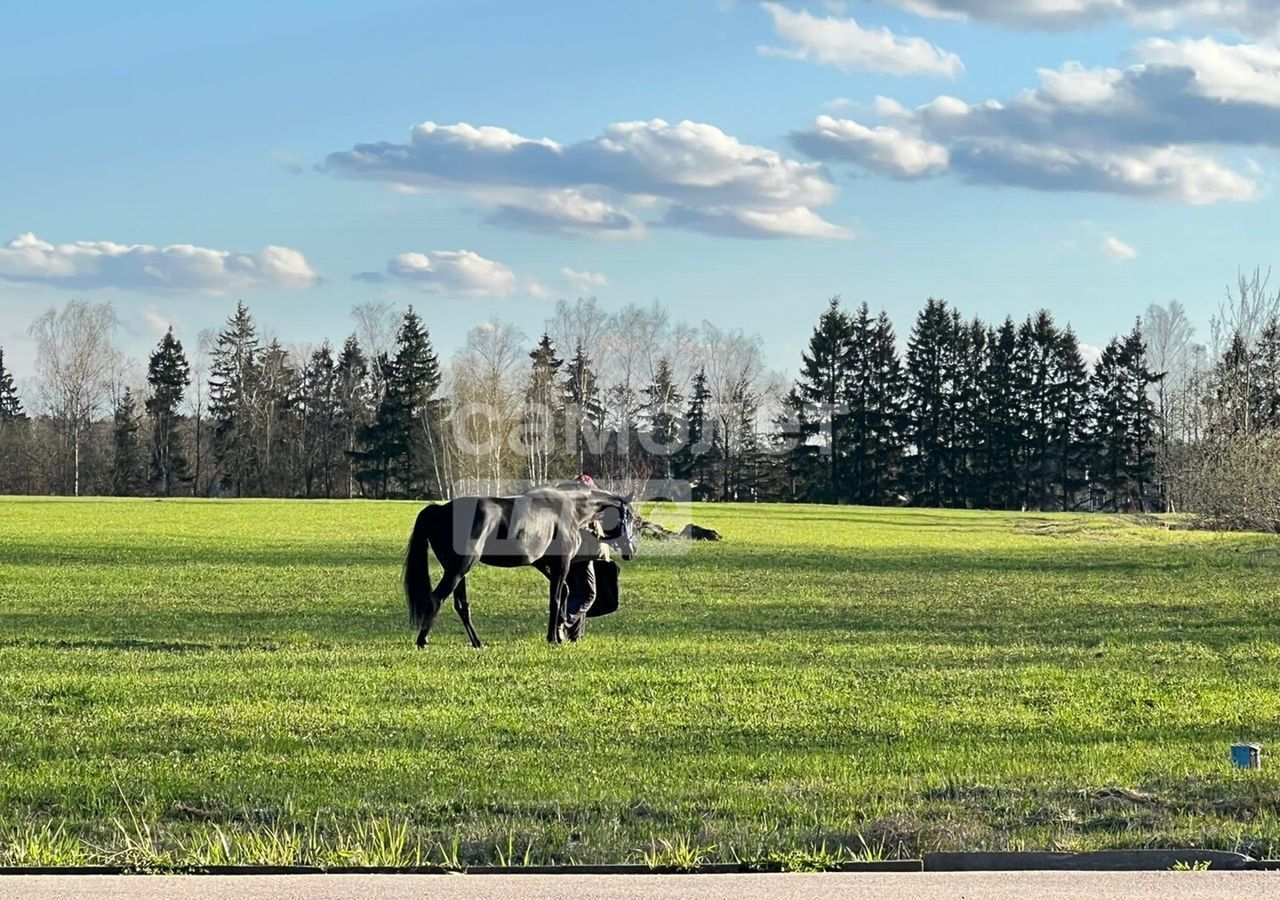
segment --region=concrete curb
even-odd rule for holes
[[[975,871],[1060,870],[1097,871],[1148,871],[1171,870],[1180,864],[1187,866],[1207,864],[1212,870],[1241,870],[1254,867],[1257,861],[1236,852],[1187,849],[1168,850],[1160,849],[1094,851],[1077,853],[1057,852],[941,852],[926,854],[923,861],[925,871],[951,872]]]
[[[924,858],[844,863],[828,871],[838,873],[1026,871],[1167,871],[1179,866],[1205,866],[1213,870],[1280,870],[1280,860],[1255,860],[1235,852],[1187,849],[1170,850],[1120,850],[1073,853],[1043,852],[942,852],[926,854]],[[460,871],[434,866],[409,867],[231,866],[177,867],[156,872],[117,866],[0,867],[0,875],[99,875],[154,874],[209,876],[354,874],[361,875],[663,875],[758,874],[781,873],[781,867],[749,867],[738,864],[710,864],[691,870],[658,869],[633,864],[627,865],[479,866]]]

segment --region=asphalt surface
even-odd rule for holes
[[[0,900],[48,900],[54,898],[169,900],[406,900],[611,900],[825,900],[832,897],[865,900],[962,900],[972,898],[1051,900],[1125,898],[1148,900],[1228,900],[1280,897],[1280,872],[1073,872],[869,873],[812,875],[563,876],[548,875],[488,876],[321,875],[313,876],[0,876]]]

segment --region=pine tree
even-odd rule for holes
[[[1054,458],[1053,426],[1059,399],[1056,388],[1054,366],[1060,343],[1060,333],[1048,311],[1042,309],[1024,323],[1019,332],[1019,356],[1024,369],[1026,396],[1025,442],[1026,455],[1023,461],[1023,482],[1022,499],[1027,508],[1041,509],[1046,507],[1053,492],[1051,482],[1057,468]]]
[[[892,324],[884,313],[873,319],[864,302],[850,320],[850,346],[839,400],[845,411],[835,442],[842,448],[844,493],[846,499],[854,503],[883,504],[895,492],[901,461],[901,428],[902,376]]]
[[[373,367],[382,374],[385,386],[372,421],[360,431],[360,441],[364,449],[355,455],[359,470],[356,477],[382,497],[393,496],[393,484],[397,489],[396,496],[415,498],[441,494],[447,489],[441,440],[444,406],[436,395],[442,380],[442,373],[427,330],[412,306],[405,313],[397,337],[395,358],[380,358]]]
[[[1003,509],[1016,508],[1021,482],[1025,441],[1026,371],[1020,355],[1017,327],[1011,318],[1007,318],[991,335],[988,341],[988,356],[984,372],[983,395],[987,410],[985,418],[988,454],[984,482],[985,505]]]
[[[714,493],[714,471],[719,452],[714,426],[710,420],[709,407],[712,396],[704,367],[694,377],[685,414],[686,440],[677,452],[673,461],[673,472],[676,477],[690,482],[693,500],[706,499]]]
[[[868,476],[862,491],[863,500],[874,505],[892,501],[901,490],[903,452],[905,380],[893,326],[887,314],[881,311],[870,334],[869,347],[864,367],[865,386],[862,395],[867,424],[864,439],[864,452]]]
[[[988,412],[983,391],[985,384],[984,371],[987,355],[987,327],[977,318],[967,323],[953,310],[952,319],[954,342],[951,361],[951,384],[953,412],[951,431],[950,475],[952,483],[947,493],[949,503],[971,508],[983,505],[983,478],[989,454],[986,421]]]
[[[529,479],[535,484],[551,480],[558,460],[557,437],[564,425],[564,396],[559,385],[559,373],[565,362],[558,356],[552,339],[544,332],[535,348],[529,355],[531,363],[525,394],[525,407],[521,430],[522,441],[527,453]]]
[[[1077,494],[1086,485],[1086,476],[1091,455],[1089,409],[1088,368],[1081,353],[1078,340],[1073,330],[1067,328],[1061,332],[1055,352],[1053,369],[1056,388],[1055,414],[1050,435],[1057,469],[1055,477],[1061,508],[1067,510],[1075,507]]]
[[[848,401],[851,393],[851,370],[854,360],[854,323],[843,309],[838,296],[832,298],[811,335],[808,348],[802,354],[801,374],[791,395],[802,435],[802,447],[817,442],[819,453],[825,455],[824,471],[812,473],[815,499],[838,503],[846,495],[845,472],[850,434]]]
[[[113,421],[113,456],[111,474],[112,493],[117,496],[139,496],[145,487],[144,465],[138,435],[140,429],[136,402],[131,391],[126,389],[115,405]]]
[[[14,382],[12,375],[5,367],[3,348],[0,348],[0,424],[11,422],[24,418],[24,412]]]
[[[602,449],[600,436],[604,426],[604,410],[596,376],[590,359],[580,342],[565,369],[564,393],[568,436],[571,442],[570,448],[578,472],[587,472],[598,466]]]
[[[428,441],[426,432],[431,425],[430,416],[433,401],[442,381],[442,373],[426,327],[411,305],[406,312],[397,337],[396,354],[389,378],[388,391],[394,394],[398,408],[396,425],[404,431],[400,438],[404,453],[399,462],[398,476],[405,496],[417,498],[433,494],[432,479],[428,474],[432,461],[427,450]]]
[[[1102,492],[1104,506],[1114,510],[1119,508],[1121,497],[1127,493],[1129,448],[1126,417],[1128,402],[1126,394],[1124,353],[1119,339],[1113,337],[1103,350],[1091,376],[1090,386],[1093,427],[1090,438],[1094,449],[1095,466],[1092,479]]]
[[[370,373],[367,359],[354,334],[346,339],[336,364],[335,375],[339,412],[339,427],[341,434],[343,454],[341,481],[343,485],[343,496],[350,497],[355,494],[355,462],[359,449],[359,439],[363,429],[371,422],[372,414],[370,407]]]
[[[683,398],[676,386],[669,361],[665,356],[659,359],[651,384],[643,390],[644,398],[643,412],[656,473],[667,481],[673,477],[673,457],[683,437],[679,419],[679,409]]]
[[[213,441],[215,461],[221,472],[229,480],[234,496],[247,496],[258,487],[258,456],[255,442],[258,430],[255,425],[256,405],[260,388],[260,356],[256,328],[246,306],[241,301],[224,330],[219,334],[214,348],[209,387],[209,411],[213,424]]]
[[[944,505],[954,494],[954,475],[952,462],[955,413],[954,379],[956,364],[956,323],[945,302],[930,298],[916,320],[908,346],[906,373],[908,392],[907,438],[914,454],[910,460],[909,480],[914,502],[920,505]]]
[[[321,493],[325,498],[333,498],[338,484],[340,460],[344,446],[344,437],[342,429],[342,409],[337,367],[330,344],[326,340],[320,347],[314,350],[303,372],[300,407],[302,420],[303,456],[303,493],[308,497]]]
[[[149,358],[148,379],[151,395],[144,405],[151,423],[150,480],[158,496],[169,497],[178,484],[188,480],[187,462],[182,450],[182,441],[179,426],[181,419],[178,409],[191,383],[190,368],[181,343],[170,328]]]
[[[372,420],[360,430],[359,441],[362,449],[354,454],[355,476],[362,486],[362,493],[381,499],[391,497],[391,482],[395,462],[406,457],[409,432],[404,423],[404,404],[396,390],[395,363],[384,354],[380,355],[374,366],[384,380],[384,388]]]
[[[1122,360],[1126,390],[1125,421],[1128,439],[1128,477],[1132,487],[1133,503],[1139,511],[1145,511],[1148,493],[1154,477],[1156,455],[1155,416],[1150,387],[1162,377],[1150,371],[1146,357],[1146,348],[1141,329],[1141,323],[1139,319],[1122,343]]]
[[[276,338],[260,354],[258,402],[253,409],[257,424],[257,469],[263,477],[259,489],[264,495],[283,497],[296,495],[302,442],[299,398],[302,378],[290,354]]]

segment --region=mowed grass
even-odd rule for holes
[[[935,849],[1200,846],[1280,854],[1280,769],[1234,771],[1227,748],[1241,737],[1280,745],[1280,539],[1165,529],[1161,523],[1116,517],[761,505],[699,505],[694,518],[726,535],[723,544],[650,545],[622,571],[622,611],[595,623],[581,645],[545,645],[545,581],[533,571],[476,570],[469,585],[473,615],[487,649],[472,651],[451,608],[443,609],[429,650],[416,651],[398,585],[403,547],[419,504],[385,503],[11,500],[0,500],[0,862],[121,861],[156,866],[225,862],[614,862],[680,858],[745,861],[915,854]]]

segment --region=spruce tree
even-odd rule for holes
[[[825,456],[824,471],[813,473],[818,498],[827,502],[839,502],[845,493],[844,466],[848,455],[849,421],[850,372],[854,353],[854,328],[852,320],[841,307],[839,296],[830,299],[828,308],[820,317],[802,357],[801,375],[791,396],[798,405],[796,409],[804,444],[812,443],[812,438],[822,435],[818,445]]]
[[[1027,508],[1044,509],[1053,493],[1051,480],[1058,468],[1054,458],[1053,430],[1059,399],[1054,370],[1061,337],[1050,313],[1042,309],[1024,323],[1019,332],[1019,354],[1024,370],[1026,425],[1022,499]]]
[[[303,466],[303,493],[308,497],[320,494],[327,498],[334,497],[338,482],[341,455],[344,448],[344,436],[342,430],[342,412],[337,367],[330,344],[326,340],[320,347],[314,350],[303,372],[300,409],[302,422]]]
[[[1139,511],[1145,511],[1147,498],[1154,476],[1156,455],[1155,416],[1150,387],[1162,377],[1151,371],[1147,363],[1146,348],[1139,319],[1122,343],[1122,360],[1126,390],[1125,419],[1128,442],[1128,476],[1133,492],[1133,503]]]
[[[522,442],[526,448],[529,480],[536,484],[552,479],[559,460],[557,440],[564,426],[564,393],[560,390],[559,375],[565,361],[557,356],[554,343],[548,334],[544,332],[534,350],[529,353],[531,364],[525,392],[525,408],[522,426]]]
[[[301,468],[302,432],[300,412],[300,400],[302,376],[295,365],[291,355],[276,338],[260,354],[258,401],[254,410],[258,427],[257,468],[263,477],[258,491],[267,496],[288,497],[298,494],[298,473]]]
[[[1090,388],[1093,426],[1090,439],[1094,452],[1094,469],[1091,480],[1102,490],[1104,508],[1119,509],[1122,498],[1127,494],[1129,448],[1126,415],[1128,405],[1124,353],[1119,339],[1113,337],[1103,350],[1090,378]]]
[[[604,411],[597,379],[592,363],[583,346],[579,343],[565,368],[564,393],[568,435],[572,443],[571,447],[577,472],[587,472],[599,464],[599,435],[604,426]]]
[[[885,311],[880,311],[871,334],[865,364],[865,385],[862,393],[866,422],[866,432],[863,439],[867,476],[862,492],[863,499],[870,504],[881,504],[892,501],[901,490],[903,453],[905,383],[893,325]]]
[[[850,320],[850,350],[840,401],[846,411],[838,435],[845,457],[843,472],[846,499],[853,503],[878,504],[886,502],[895,491],[901,463],[901,436],[902,376],[892,324],[882,311],[874,320],[864,302]]]
[[[1075,508],[1077,494],[1086,484],[1086,475],[1091,456],[1088,383],[1089,379],[1088,368],[1081,353],[1078,340],[1073,330],[1068,328],[1060,332],[1053,363],[1056,403],[1051,435],[1056,465],[1055,479],[1062,510]]]
[[[428,451],[427,429],[433,426],[430,416],[433,401],[442,381],[442,373],[426,327],[411,305],[406,312],[397,336],[396,354],[389,378],[388,392],[395,395],[397,420],[395,424],[402,432],[398,439],[403,449],[399,464],[398,474],[404,496],[416,498],[429,495],[434,489],[429,485],[431,462]]]
[[[137,406],[131,390],[126,389],[115,405],[113,420],[113,454],[111,474],[112,493],[117,496],[139,496],[143,491],[145,484],[144,466],[138,433],[140,429]]]
[[[985,418],[987,457],[984,485],[985,505],[1002,509],[1017,508],[1025,443],[1026,370],[1021,358],[1017,325],[1007,316],[1003,323],[989,336],[983,393],[987,409]]]
[[[442,380],[442,373],[426,327],[412,306],[406,311],[397,335],[395,357],[381,357],[373,366],[384,378],[385,386],[372,422],[360,430],[363,449],[357,456],[360,471],[357,476],[364,484],[373,486],[379,496],[423,497],[444,492],[444,471],[441,466],[439,441],[443,409],[436,395]]]
[[[383,375],[384,387],[377,408],[370,422],[360,429],[359,442],[361,449],[354,454],[355,477],[360,483],[364,494],[383,499],[391,497],[392,472],[396,462],[406,457],[409,434],[404,422],[404,403],[396,389],[397,383],[394,362],[385,354],[380,354],[374,368]]]
[[[677,450],[683,437],[679,419],[680,404],[683,398],[676,386],[669,361],[665,356],[660,358],[651,383],[643,390],[644,398],[643,412],[655,464],[655,472],[666,480],[673,477],[673,456]]]
[[[368,361],[354,333],[346,339],[336,364],[335,374],[343,455],[340,478],[343,496],[350,497],[355,494],[355,462],[359,449],[359,440],[362,431],[371,421],[372,413],[370,406],[370,374]]]
[[[218,336],[213,350],[209,389],[209,410],[213,425],[213,443],[215,460],[221,474],[229,480],[232,492],[237,496],[246,496],[258,486],[258,456],[255,441],[258,430],[255,426],[255,406],[260,387],[260,356],[256,327],[245,305],[240,302],[225,328]]]
[[[3,348],[0,348],[0,424],[11,422],[24,418],[23,408],[15,386],[12,374],[5,366]]]
[[[150,480],[158,496],[169,497],[177,485],[188,480],[187,462],[182,450],[179,407],[191,383],[190,368],[181,343],[170,328],[150,356],[148,368],[148,381],[151,395],[144,405],[151,423]]]
[[[710,418],[710,404],[712,397],[705,368],[701,368],[693,378],[688,405],[685,412],[685,425],[686,439],[673,459],[673,475],[690,483],[692,496],[694,500],[708,499],[714,492],[714,470],[718,449],[714,426]]]
[[[917,317],[908,345],[906,372],[908,392],[907,439],[914,452],[909,461],[909,479],[913,502],[919,505],[944,505],[953,493],[952,455],[955,414],[954,379],[956,362],[956,323],[945,302],[931,298]]]

